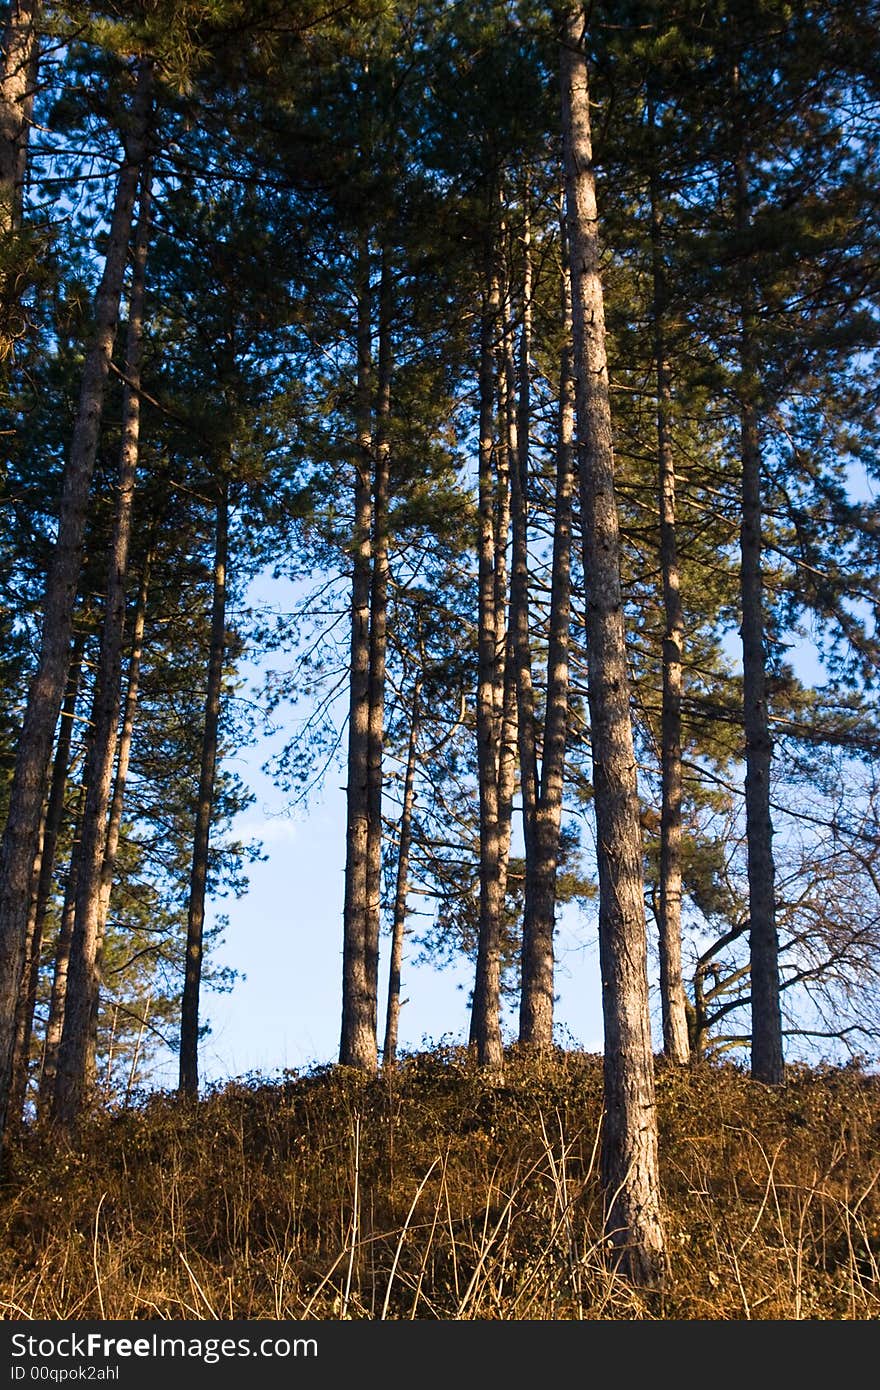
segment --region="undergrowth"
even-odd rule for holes
[[[256,1078],[230,1083],[193,1105],[166,1093],[91,1118],[70,1145],[31,1129],[13,1154],[0,1205],[0,1310],[6,1319],[808,1319],[872,1319],[880,1316],[880,1079],[855,1068],[790,1068],[784,1088],[761,1087],[732,1064],[685,1072],[658,1065],[657,1086],[668,1272],[661,1292],[639,1292],[609,1270],[603,1246],[598,1166],[602,1087],[601,1058],[569,1051],[539,1062],[510,1055],[502,1084],[491,1084],[460,1051],[437,1051],[405,1057],[393,1075],[372,1080],[342,1068],[319,1069],[272,1084]]]

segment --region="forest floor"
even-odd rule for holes
[[[880,1317],[880,1078],[854,1067],[790,1068],[784,1088],[761,1087],[728,1063],[682,1073],[659,1064],[657,1081],[668,1272],[662,1292],[642,1294],[608,1271],[603,1253],[597,1168],[602,1086],[601,1057],[568,1051],[541,1062],[510,1055],[502,1084],[491,1086],[460,1051],[406,1057],[393,1075],[371,1081],[341,1068],[319,1069],[272,1084],[257,1078],[227,1084],[194,1105],[161,1093],[90,1119],[71,1147],[29,1131],[14,1154],[0,1197],[0,1316],[9,1319],[381,1319],[875,1319]]]

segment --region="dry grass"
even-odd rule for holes
[[[874,1319],[880,1312],[880,1079],[852,1069],[795,1069],[779,1091],[757,1086],[731,1065],[682,1076],[662,1067],[657,1074],[669,1271],[662,1293],[642,1294],[608,1272],[603,1258],[597,1166],[602,1084],[600,1058],[571,1052],[540,1063],[511,1056],[502,1086],[491,1086],[458,1051],[407,1058],[394,1077],[371,1082],[342,1068],[319,1071],[278,1084],[233,1083],[194,1106],[157,1094],[136,1108],[100,1114],[83,1129],[75,1148],[48,1148],[39,1134],[27,1135],[5,1186],[0,1233],[0,1298],[5,1318],[368,1319]]]

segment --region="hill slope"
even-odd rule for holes
[[[607,1273],[603,1265],[597,1163],[602,1086],[600,1057],[561,1052],[543,1063],[510,1057],[503,1085],[490,1086],[461,1053],[449,1051],[406,1057],[395,1075],[370,1082],[342,1068],[320,1070],[279,1083],[235,1082],[192,1106],[167,1095],[147,1096],[139,1106],[95,1116],[70,1149],[27,1133],[7,1179],[0,1216],[0,1294],[5,1318],[109,1318],[728,1319],[872,1319],[880,1316],[880,1079],[853,1068],[792,1069],[784,1089],[762,1088],[729,1064],[681,1075],[659,1063],[657,1080],[669,1271],[663,1293],[645,1297]]]

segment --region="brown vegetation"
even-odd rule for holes
[[[390,1076],[370,1080],[352,1068],[318,1070],[271,1085],[260,1079],[232,1082],[197,1104],[156,1093],[135,1107],[100,1113],[83,1127],[74,1145],[50,1150],[37,1130],[26,1135],[6,1181],[0,1235],[0,1296],[6,1319],[162,1318],[333,1319],[874,1319],[880,1310],[880,1078],[855,1068],[790,1068],[784,1088],[763,1087],[729,1064],[688,1071],[659,1065],[657,1079],[668,1272],[662,1292],[641,1293],[605,1269],[597,1161],[602,1085],[601,1058],[562,1051],[542,1060],[509,1056],[503,1086],[489,1081],[458,1050],[405,1057]]]

